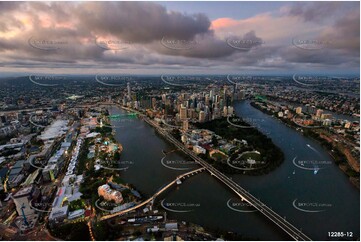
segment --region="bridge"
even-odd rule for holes
[[[115,119],[125,117],[134,117],[134,119],[137,115],[137,113],[127,113],[125,114],[121,114],[109,115],[110,120],[111,119]]]
[[[99,219],[102,221],[105,220],[128,213],[137,209],[144,206],[152,201],[158,196],[164,192],[169,188],[174,185],[177,181],[187,177],[189,177],[205,170],[205,168],[203,167],[183,174],[176,177],[176,179],[175,179],[157,191],[153,196],[146,200],[141,203],[137,204],[137,205],[127,209],[120,211],[119,212],[103,216]]]
[[[312,240],[300,230],[298,229],[289,222],[259,200],[231,179],[199,157],[192,151],[185,147],[182,143],[177,140],[165,130],[160,127],[157,123],[149,119],[143,114],[130,108],[122,107],[125,110],[137,113],[146,122],[152,126],[170,142],[172,143],[179,149],[190,156],[192,158],[212,175],[221,181],[225,185],[233,191],[244,201],[250,204],[254,207],[261,213],[274,223],[295,240],[310,241]],[[112,214],[116,216],[120,214],[118,214]],[[151,199],[148,201],[147,203],[151,201]]]
[[[199,157],[192,151],[187,148],[166,131],[160,127],[157,123],[145,117],[144,116],[143,120],[152,126],[169,141],[175,145],[179,149],[188,155],[209,172],[223,183],[237,194],[242,200],[247,202],[254,207],[284,231],[291,237],[295,240],[311,241],[311,239],[301,231],[294,226],[289,222],[259,200],[231,179]]]

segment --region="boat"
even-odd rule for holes
[[[318,173],[319,169],[320,168],[315,168],[314,171],[314,175],[316,175]]]

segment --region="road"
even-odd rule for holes
[[[182,143],[177,140],[165,130],[160,127],[156,122],[151,120],[144,116],[143,115],[143,120],[152,126],[169,141],[175,145],[179,149],[190,156],[192,158],[199,164],[210,172],[212,176],[214,176],[231,189],[243,200],[247,202],[256,208],[260,212],[268,218],[283,230],[295,240],[299,240],[310,241],[311,239],[301,231],[294,226],[284,218],[274,211],[268,207],[231,179],[199,157],[192,151],[185,147]]]
[[[181,142],[177,140],[157,123],[154,121],[148,118],[143,114],[136,110],[129,108],[120,106],[123,109],[132,112],[136,113],[143,118],[143,120],[152,126],[170,142],[176,146],[180,150],[191,157],[196,162],[207,170],[210,174],[218,179],[237,194],[241,199],[249,203],[289,235],[292,239],[296,240],[311,241],[311,239],[300,230],[294,226],[284,218],[263,203],[231,179],[199,157],[195,153],[184,146]]]

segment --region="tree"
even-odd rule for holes
[[[121,160],[120,159],[120,155],[122,155],[118,152],[115,152],[113,157],[115,161]]]
[[[212,142],[214,146],[218,146],[218,140],[214,135],[212,138]]]

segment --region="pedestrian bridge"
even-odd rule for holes
[[[135,113],[125,113],[127,114],[123,114],[109,115],[110,120],[111,119],[117,119],[125,117],[134,117],[134,118],[138,115]]]

